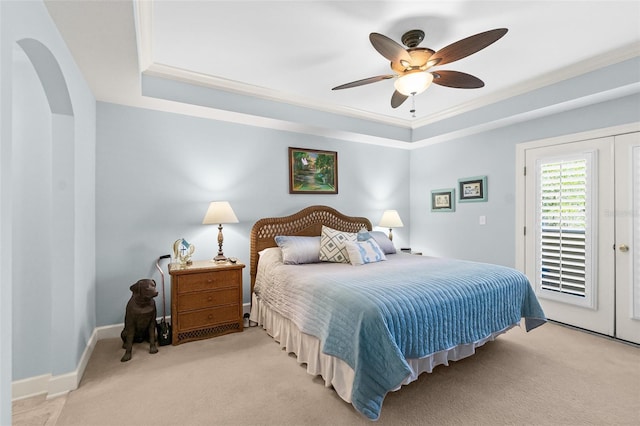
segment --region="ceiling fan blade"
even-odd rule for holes
[[[374,48],[383,56],[394,63],[399,62],[403,60],[410,64],[412,59],[408,52],[399,44],[391,39],[381,34],[375,32],[370,34],[370,41]]]
[[[431,60],[440,59],[439,65],[453,62],[475,53],[485,48],[500,39],[507,33],[508,29],[504,28],[500,28],[473,35],[453,43],[437,51],[431,58]]]
[[[395,76],[393,75],[382,75],[378,76],[367,78],[343,84],[332,88],[332,90],[338,90],[356,87],[392,78]]]
[[[456,71],[439,71],[431,73],[435,76],[434,77],[433,83],[443,86],[455,88],[462,88],[467,89],[484,87],[484,82],[476,77],[472,75]]]
[[[396,90],[393,94],[391,100],[391,104],[392,108],[396,108],[400,106],[400,105],[409,97],[401,93]]]

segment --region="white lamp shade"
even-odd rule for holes
[[[395,210],[385,210],[379,223],[380,227],[390,228],[394,228],[403,227],[403,223],[397,211]]]
[[[233,210],[230,205],[228,201],[221,201],[217,202],[211,202],[202,223],[205,224],[218,224],[237,223],[239,222]]]
[[[394,82],[394,86],[397,91],[406,96],[416,95],[425,91],[431,84],[434,78],[431,73],[422,71],[414,71],[403,75]]]

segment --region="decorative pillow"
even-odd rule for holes
[[[275,264],[282,264],[282,258],[281,249],[278,247],[271,247],[262,250],[258,253],[259,255],[257,267],[257,272],[256,279],[257,281],[263,277],[267,269],[271,266]]]
[[[355,242],[357,239],[357,234],[339,231],[325,226],[323,226],[320,238],[320,261],[339,263],[349,263],[349,258],[345,246],[345,242],[350,241]]]
[[[365,241],[370,238],[371,238],[371,236],[369,232],[366,228],[362,228],[357,234],[357,241]]]
[[[276,244],[281,248],[283,261],[284,264],[299,264],[316,263],[320,262],[319,253],[320,255],[320,237],[318,236],[311,237],[299,236],[276,236],[275,239]]]
[[[396,249],[392,241],[388,237],[386,233],[381,231],[372,231],[368,234],[370,234],[372,238],[376,241],[385,254],[396,254]]]
[[[348,253],[349,258],[352,265],[360,265],[369,263],[373,263],[385,260],[387,260],[382,250],[374,238],[370,238],[365,241],[361,241],[353,242],[349,241],[345,242],[345,246]]]
[[[282,250],[278,247],[270,247],[262,250],[257,254],[259,255],[258,260],[259,260],[258,264],[264,260],[263,264],[264,263],[268,263],[277,262],[282,263]]]

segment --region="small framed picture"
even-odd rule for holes
[[[487,202],[487,176],[477,176],[468,178],[458,179],[459,202]]]
[[[289,194],[338,194],[338,165],[337,152],[317,150],[302,148],[295,148],[289,147]]]
[[[446,189],[431,190],[431,212],[451,212],[455,211],[455,188],[450,188]]]

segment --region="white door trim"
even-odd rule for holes
[[[628,133],[636,132],[640,131],[640,122],[594,130],[551,138],[520,143],[516,145],[516,174],[515,179],[516,185],[515,204],[515,241],[516,269],[523,272],[525,267],[525,241],[524,237],[525,219],[525,178],[524,174],[525,160],[525,153],[527,149],[537,148],[547,146],[612,136],[616,136]]]
[[[637,214],[640,209],[640,197],[638,192],[640,184],[640,132],[632,134],[627,134],[616,138],[616,162],[615,171],[616,175],[615,202],[615,207],[612,213],[615,217],[616,225],[615,245],[616,279],[616,334],[618,338],[640,344],[640,252],[638,248],[640,244],[640,219]],[[629,247],[626,251],[619,250],[624,243]]]

